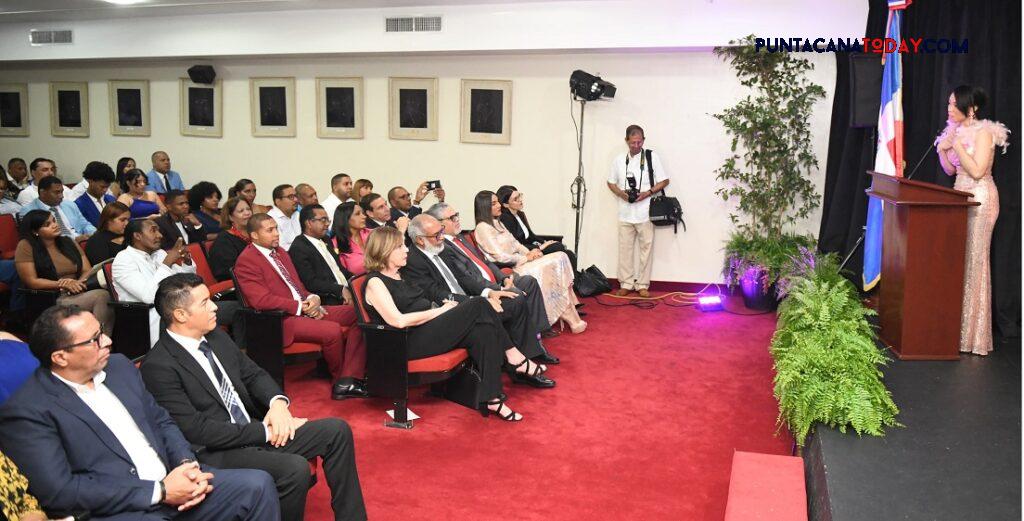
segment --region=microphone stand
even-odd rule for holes
[[[866,232],[866,226],[863,226],[861,234],[854,245],[845,257],[839,267],[839,271],[843,270],[859,247],[861,246],[864,240]],[[924,153],[906,178],[908,180],[912,180],[912,179],[925,159],[935,146],[934,142]]]

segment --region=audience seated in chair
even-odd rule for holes
[[[562,251],[546,255],[538,249],[531,250],[519,243],[500,221],[501,206],[496,195],[489,191],[481,191],[476,195],[474,208],[476,226],[474,236],[479,247],[489,260],[496,262],[514,263],[515,273],[532,275],[541,286],[549,321],[553,326],[559,319],[567,323],[574,334],[582,333],[588,324],[580,318],[575,306],[579,302],[573,290],[574,273],[568,258]]]
[[[479,411],[485,416],[492,413],[507,421],[519,421],[524,417],[508,407],[502,390],[501,371],[504,366],[507,370],[524,372],[531,376],[540,376],[546,368],[529,361],[516,347],[503,328],[499,316],[487,299],[473,296],[460,303],[447,299],[441,307],[435,307],[419,288],[403,279],[400,269],[406,265],[408,251],[402,234],[388,226],[371,233],[367,246],[366,262],[369,272],[364,298],[368,311],[374,322],[402,329],[408,328],[407,345],[410,360],[435,356],[457,348],[466,348],[480,378],[478,386]]]
[[[114,180],[114,171],[107,164],[97,161],[93,161],[88,164],[83,172],[83,180],[79,185],[85,184],[81,193],[73,200],[83,216],[94,226],[98,227],[102,210],[109,204],[115,201],[115,197],[109,193],[109,189]]]
[[[222,470],[199,466],[190,445],[166,411],[147,392],[137,369],[127,357],[110,352],[111,343],[92,314],[75,306],[54,306],[43,313],[35,324],[29,344],[41,365],[0,409],[0,450],[20,467],[41,507],[55,517],[88,515],[93,519],[161,519],[214,520],[235,519],[279,521],[280,509],[272,478],[262,470]]]
[[[301,183],[295,186],[295,190],[298,204],[296,211],[300,211],[304,207],[316,204],[320,204],[317,193],[314,187],[307,183]]]
[[[319,205],[304,206],[300,213],[300,223],[303,229],[303,234],[296,238],[288,252],[303,284],[309,291],[318,295],[324,305],[352,305],[352,296],[348,287],[348,280],[352,276],[339,261],[339,254],[327,237],[328,219],[326,211]]]
[[[17,202],[23,206],[27,205],[39,197],[38,190],[39,183],[46,177],[51,176],[55,176],[57,168],[56,163],[50,159],[39,157],[32,161],[30,165],[31,183],[23,188],[22,188],[17,197]],[[65,186],[63,189],[63,199],[69,202],[75,201],[70,189]]]
[[[292,185],[282,184],[274,188],[273,194],[274,207],[267,214],[276,221],[280,237],[280,247],[287,251],[295,237],[301,234],[301,227],[299,223],[298,198],[296,191]]]
[[[214,277],[219,281],[231,280],[231,270],[234,266],[239,255],[251,241],[246,230],[247,224],[252,214],[250,204],[246,199],[236,196],[228,199],[223,207],[221,216],[222,230],[209,248],[207,259]]]
[[[364,265],[364,258],[365,244],[372,230],[366,227],[367,218],[361,206],[353,202],[347,202],[338,206],[333,219],[333,241],[339,254],[339,260],[344,268],[353,275],[360,275],[366,272]]]
[[[183,244],[199,243],[206,239],[201,230],[202,225],[192,212],[186,195],[182,190],[169,190],[165,195],[164,200],[167,212],[154,219],[159,228],[162,235],[162,241],[160,247],[164,249],[169,249],[180,239]]]
[[[243,353],[228,336],[214,326],[216,306],[201,278],[190,274],[175,274],[162,281],[156,294],[156,306],[167,326],[141,366],[143,380],[157,402],[167,410],[189,442],[205,449],[197,455],[201,463],[220,468],[253,468],[267,471],[274,479],[279,493],[282,519],[299,520],[303,518],[310,477],[308,460],[321,457],[336,520],[366,520],[366,513],[356,468],[353,436],[349,425],[340,418],[327,418],[310,421],[293,417],[289,411],[290,400],[272,378]]]
[[[340,173],[333,176],[331,180],[331,193],[321,204],[330,220],[329,225],[333,225],[333,217],[338,206],[344,202],[355,201],[353,197],[353,180],[348,174]]]
[[[17,201],[17,194],[21,191],[13,183],[1,166],[0,168],[0,215],[15,215],[20,211],[21,206]]]
[[[369,179],[359,179],[354,182],[351,196],[354,201],[358,203],[361,202],[362,198],[373,192],[374,185]]]
[[[55,176],[47,176],[38,183],[38,198],[23,206],[18,214],[23,217],[31,211],[40,210],[52,214],[61,234],[74,240],[83,241],[96,231],[96,227],[84,217],[76,204],[69,200],[64,199],[64,186],[59,178]]]
[[[471,266],[465,266],[446,241],[444,230],[440,222],[430,215],[421,215],[414,218],[410,224],[408,235],[411,245],[405,266],[399,270],[404,280],[420,289],[426,298],[439,306],[444,300],[465,301],[476,295],[485,298],[491,306],[498,313],[509,336],[524,355],[530,358],[538,358],[546,355],[546,351],[539,339],[539,332],[547,326],[545,320],[539,325],[531,321],[530,304],[519,289],[514,286],[512,277],[503,277],[502,285],[483,276],[479,268],[467,260]],[[551,387],[555,383],[542,376],[534,377],[524,375],[513,375],[517,380],[539,387]],[[547,355],[549,361],[556,359]]]
[[[152,191],[163,195],[171,190],[185,190],[185,185],[181,176],[178,172],[171,170],[171,161],[168,154],[163,151],[157,151],[151,155],[152,168],[147,174],[147,183],[146,190]]]
[[[223,197],[218,187],[213,183],[206,181],[201,181],[191,187],[188,193],[189,205],[193,215],[197,218],[202,225],[201,231],[205,240],[214,240],[222,229],[220,202]]]
[[[122,185],[124,176],[128,171],[136,169],[136,163],[134,159],[130,157],[122,157],[118,160],[115,172],[115,179],[110,188],[111,193],[116,197],[119,197],[122,193]]]
[[[287,252],[279,246],[279,234],[275,220],[267,214],[255,214],[250,218],[247,228],[252,242],[239,256],[234,270],[239,290],[252,308],[260,311],[277,310],[288,314],[284,321],[285,345],[295,342],[309,342],[321,345],[324,358],[334,381],[332,388],[332,399],[366,396],[366,391],[361,379],[365,374],[366,350],[361,331],[355,328],[356,316],[352,306],[322,306],[319,296],[309,292],[302,282]],[[349,333],[343,334],[342,327],[349,327]]]
[[[4,360],[0,367],[0,406],[10,397],[14,394],[29,377],[39,366],[39,362],[32,354],[27,344],[9,333],[0,330],[0,360]]]
[[[18,245],[15,256],[16,267],[21,282],[26,288],[53,292],[57,304],[76,304],[92,312],[100,322],[105,333],[111,333],[113,326],[114,314],[109,305],[109,295],[106,290],[98,288],[90,289],[86,286],[91,265],[78,243],[62,235],[53,214],[44,210],[32,210],[22,218],[20,233],[23,238]]]
[[[124,233],[126,227],[130,219],[130,209],[120,202],[114,201],[105,206],[101,214],[98,229],[87,241],[85,245],[85,252],[90,262],[94,265],[113,258],[126,247]]]
[[[401,216],[395,219],[391,219],[391,210],[383,197],[376,193],[372,193],[360,199],[360,205],[367,217],[366,222],[366,227],[372,230],[380,227],[387,226],[397,228],[402,234],[406,234],[409,218],[405,216]]]
[[[134,169],[123,174],[121,184],[122,192],[117,200],[130,208],[132,219],[143,218],[155,218],[166,211],[164,204],[156,192],[147,190],[146,183],[146,175],[142,170]]]
[[[31,178],[25,160],[19,157],[12,157],[7,164],[7,172],[11,181],[12,185],[8,190],[15,193],[15,195],[30,184]]]
[[[558,252],[564,252],[569,259],[574,271],[578,273],[576,254],[568,250],[562,242],[554,240],[544,240],[536,235],[531,228],[524,209],[524,195],[511,185],[504,185],[495,192],[502,207],[500,220],[504,227],[524,246],[529,249],[539,249],[542,253],[547,254]]]
[[[228,197],[240,197],[244,199],[248,202],[253,213],[266,213],[270,211],[272,207],[255,203],[255,199],[257,194],[257,188],[254,182],[249,179],[244,178],[239,180],[229,189]]]

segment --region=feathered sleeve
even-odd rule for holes
[[[1008,140],[1008,136],[1010,132],[1004,124],[986,119],[981,121],[981,128],[985,129],[992,135],[994,147],[1002,147],[1002,153],[1005,154],[1009,145]]]

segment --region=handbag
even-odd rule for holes
[[[656,195],[652,194],[649,210],[649,217],[652,223],[656,226],[673,226],[674,233],[678,233],[678,225],[681,224],[686,232],[686,225],[682,216],[683,212],[680,204],[677,198],[667,196],[663,189]],[[645,152],[651,186],[655,186],[653,163],[651,159],[652,150],[648,149]]]
[[[578,273],[575,278],[574,285],[576,292],[581,296],[588,297],[606,293],[611,291],[611,286],[607,278],[596,265],[592,266]]]

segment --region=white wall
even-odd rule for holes
[[[574,68],[600,74],[619,87],[614,101],[588,103],[583,155],[589,189],[580,256],[585,265],[596,264],[612,277],[616,266],[616,201],[604,185],[612,156],[624,149],[623,134],[626,125],[637,122],[647,130],[647,146],[657,150],[672,181],[668,191],[681,199],[690,231],[673,235],[671,229],[659,229],[656,236],[654,280],[702,282],[718,280],[722,244],[731,229],[727,206],[712,193],[719,186],[713,173],[728,152],[729,144],[720,124],[709,115],[732,104],[745,94],[728,67],[707,51],[568,54],[505,54],[458,56],[238,59],[212,61],[224,83],[224,138],[181,137],[178,128],[178,79],[192,62],[167,61],[150,67],[137,62],[28,66],[2,72],[4,82],[29,82],[31,137],[0,139],[0,161],[15,155],[29,159],[40,155],[55,158],[65,181],[74,181],[88,160],[102,160],[112,164],[122,155],[134,156],[145,168],[152,150],[166,149],[188,184],[210,179],[224,189],[240,176],[254,178],[260,190],[259,200],[267,202],[271,188],[281,182],[310,181],[326,198],[330,176],[339,171],[374,180],[379,192],[399,183],[410,189],[423,179],[442,179],[452,203],[469,217],[474,193],[510,182],[526,193],[527,209],[538,233],[562,233],[571,244],[574,222],[568,189],[576,173],[577,158],[567,81]],[[513,80],[512,146],[465,144],[459,142],[460,78]],[[439,76],[439,141],[431,142],[389,140],[387,133],[387,76]],[[315,129],[315,80],[316,76],[361,76],[365,77],[365,140],[317,139]],[[253,138],[250,133],[249,76],[295,76],[297,80],[297,138]],[[151,85],[152,136],[148,138],[110,136],[107,79],[150,79]],[[48,80],[90,81],[91,138],[56,138],[49,135]],[[822,186],[835,73],[832,55],[807,55],[817,66],[811,77],[828,91],[828,98],[816,106],[812,124],[814,145],[822,170],[813,174],[815,185]],[[815,213],[800,229],[816,233],[821,217]]]

